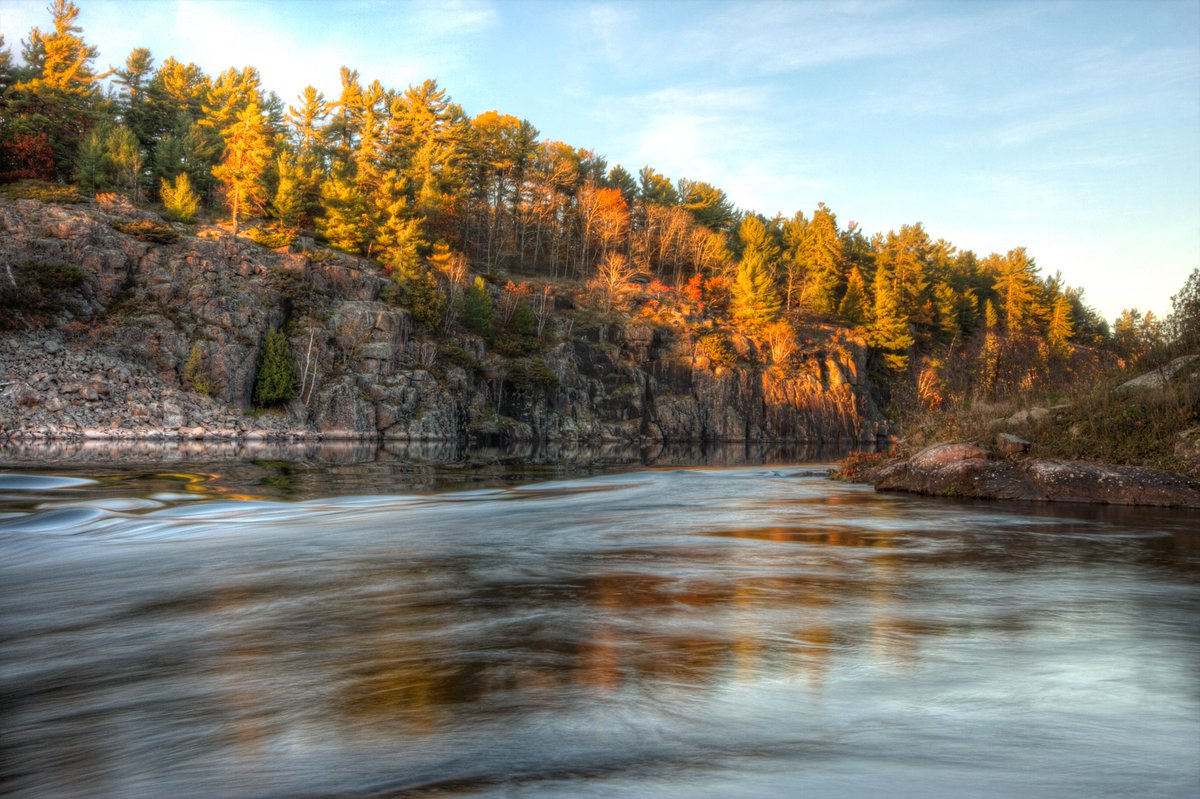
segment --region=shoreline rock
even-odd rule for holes
[[[1043,502],[1059,502],[1185,508],[1200,508],[1200,482],[1173,472],[1136,466],[1119,466],[1046,458],[1002,459],[987,449],[963,442],[945,442],[930,446],[908,459],[893,461],[864,469],[853,479],[874,485],[876,491],[896,491],[932,496]]]

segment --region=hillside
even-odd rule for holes
[[[0,200],[0,263],[8,265],[0,284],[0,411],[0,436],[21,439],[72,436],[127,438],[380,438],[394,440],[812,441],[873,443],[889,431],[870,395],[865,342],[846,327],[812,322],[789,347],[773,351],[706,321],[685,322],[665,310],[660,288],[632,282],[600,300],[580,283],[558,280],[512,282],[502,271],[472,280],[469,272],[437,277],[436,291],[467,313],[442,312],[432,330],[422,297],[396,290],[397,283],[370,261],[301,241],[273,250],[217,227],[172,224],[114,197],[100,202],[46,203],[36,199]],[[258,408],[255,402],[267,338],[275,328],[286,332],[292,398]],[[484,334],[468,330],[471,293],[480,292],[489,321]]]

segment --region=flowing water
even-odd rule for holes
[[[875,494],[867,487],[829,482],[821,465],[762,465],[771,453],[704,454],[704,468],[663,466],[686,459],[667,454],[544,458],[452,455],[289,459],[177,453],[122,467],[70,457],[53,469],[29,469],[29,452],[0,475],[0,794],[16,796],[179,797],[936,797],[1197,796],[1200,784],[1200,522],[1183,512],[978,503]]]

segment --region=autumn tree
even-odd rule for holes
[[[611,311],[619,298],[622,290],[638,272],[636,268],[625,255],[617,252],[609,252],[598,266],[595,283],[600,289],[603,295],[605,304],[605,310]]]
[[[1033,259],[1029,257],[1024,248],[1015,248],[1002,257],[994,261],[996,268],[995,289],[1000,298],[1000,307],[1007,330],[1011,333],[1031,332],[1037,324],[1042,312],[1040,304],[1040,288],[1037,278],[1037,268]]]
[[[581,245],[579,271],[584,275],[589,267],[589,254],[594,243],[601,262],[605,259],[611,250],[627,233],[629,222],[628,207],[621,192],[617,189],[600,187],[590,181],[580,190],[577,201],[580,224],[580,237]]]
[[[241,220],[261,212],[267,200],[266,172],[273,154],[258,104],[252,101],[239,111],[235,122],[221,133],[225,141],[224,156],[220,164],[213,169],[213,174],[222,184],[229,209],[233,232],[237,234]]]
[[[1063,294],[1059,294],[1054,298],[1051,315],[1047,331],[1047,339],[1053,351],[1062,355],[1070,355],[1071,348],[1070,341],[1074,333],[1074,327],[1071,312],[1071,303],[1068,297]]]
[[[199,205],[199,198],[194,191],[187,173],[181,171],[171,184],[165,178],[161,180],[160,197],[168,217],[184,223],[193,221]]]

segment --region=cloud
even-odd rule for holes
[[[828,185],[820,161],[792,159],[781,162],[778,156],[787,138],[787,126],[766,123],[775,108],[775,99],[770,89],[760,86],[714,87],[691,84],[682,84],[625,98],[607,98],[601,102],[604,117],[623,120],[615,137],[612,161],[623,161],[632,172],[646,164],[671,177],[708,181],[726,191],[731,200],[741,207],[771,213],[775,211],[791,213],[801,198],[809,198],[813,205]]]

